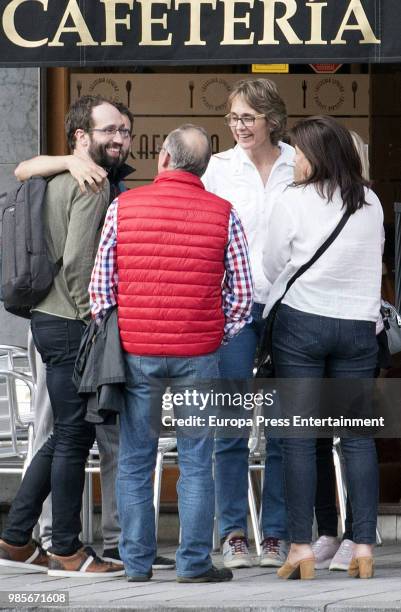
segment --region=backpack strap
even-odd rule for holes
[[[54,276],[58,276],[57,275],[60,271],[63,264],[63,259],[61,256],[57,261],[53,262],[54,270]],[[46,188],[49,184],[51,180],[52,181],[56,176],[59,176],[57,174],[53,174],[50,176],[45,176],[39,175],[31,176],[31,178],[38,178],[42,179],[47,182]],[[48,235],[49,240],[53,243],[50,233]]]

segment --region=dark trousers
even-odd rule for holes
[[[315,502],[315,513],[317,524],[319,537],[324,535],[328,536],[337,537],[338,533],[338,521],[336,505],[336,481],[332,450],[333,446],[333,442],[331,438],[320,438],[316,440],[316,456],[317,484]],[[342,539],[353,540],[352,527],[352,511],[349,496],[347,496],[345,530]]]
[[[330,318],[299,311],[282,304],[278,310],[273,332],[274,361],[278,378],[305,379],[305,388],[311,390],[310,399],[319,401],[313,394],[318,386],[307,381],[324,377],[350,379],[360,379],[373,378],[377,360],[377,345],[374,322]],[[346,468],[346,477],[353,516],[353,540],[357,543],[375,544],[378,500],[378,467],[374,440],[370,438],[343,438],[342,447]],[[316,490],[316,440],[312,438],[290,439],[283,440],[285,488],[291,541],[295,543],[310,543],[312,534],[312,524]],[[308,406],[300,405],[298,414],[308,413]],[[309,396],[300,392],[298,396],[300,401]],[[302,392],[303,386],[298,384]]]
[[[14,545],[24,545],[30,540],[32,530],[41,513],[42,505],[48,494],[52,492],[53,511],[52,518],[53,524],[51,552],[61,555],[72,555],[82,546],[79,540],[81,525],[80,515],[85,474],[84,469],[87,456],[95,438],[95,427],[84,420],[85,414],[85,404],[78,395],[72,379],[75,360],[85,325],[80,321],[67,319],[36,312],[32,316],[31,326],[34,342],[46,366],[46,380],[54,417],[54,427],[53,432],[34,457],[27,471],[12,505],[3,535],[5,541]]]
[[[332,449],[333,446],[331,438],[319,438],[316,442],[316,456],[317,484],[315,502],[315,513],[317,524],[319,537],[324,535],[328,536],[337,537],[336,481]],[[375,371],[375,377],[379,377],[381,368],[388,369],[391,365],[391,358],[388,347],[386,332],[383,330],[376,337],[378,348],[377,364]],[[341,540],[347,539],[353,541],[353,536],[352,525],[353,521],[352,514],[352,509],[349,496],[347,494],[346,507],[345,530]]]

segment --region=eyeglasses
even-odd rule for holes
[[[97,131],[102,133],[107,136],[115,136],[118,131],[120,135],[123,138],[128,138],[132,135],[131,134],[130,130],[127,128],[118,128],[110,126],[111,127],[99,128],[93,128],[89,131],[95,132],[93,131]]]
[[[245,115],[239,116],[232,113],[228,113],[224,118],[225,124],[231,127],[236,127],[240,120],[244,127],[253,127],[255,123],[256,119],[265,118],[265,114],[249,115]]]
[[[155,149],[157,153],[161,153],[161,151],[164,151],[168,153],[168,151],[166,147],[162,145],[157,145],[155,148]]]

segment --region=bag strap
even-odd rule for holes
[[[29,188],[32,184],[35,179],[39,179],[45,181],[46,185],[46,189],[51,181],[58,175],[56,174],[48,176],[35,175],[31,177],[25,181]],[[52,263],[53,267],[53,271],[54,277],[58,274],[63,264],[63,257],[61,256],[58,260]],[[49,234],[49,238],[54,249],[54,245],[50,233]],[[43,198],[45,197],[43,194]],[[29,199],[29,193],[28,196]],[[30,227],[29,230],[30,232]],[[50,256],[49,259],[50,261]]]
[[[280,303],[295,281],[305,272],[318,260],[334,241],[338,236],[344,227],[351,215],[348,211],[346,211],[333,231],[321,246],[317,250],[309,261],[302,265],[294,274],[287,283],[286,288],[281,298],[280,299]]]
[[[318,260],[334,241],[340,233],[350,217],[350,213],[346,211],[333,231],[321,246],[317,250],[309,261],[302,265],[288,281],[284,293],[275,303],[269,313],[260,344],[261,348],[258,358],[257,368],[260,376],[261,369],[268,361],[272,372],[272,364],[271,349],[272,335],[275,317],[278,309],[285,295],[296,280]]]

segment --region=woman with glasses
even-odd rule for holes
[[[203,179],[206,189],[230,201],[238,212],[247,237],[254,284],[255,303],[252,311],[253,322],[245,327],[236,338],[220,350],[220,365],[222,378],[233,379],[248,379],[252,377],[256,350],[263,330],[262,315],[269,291],[270,284],[263,275],[262,264],[263,247],[269,238],[267,231],[268,222],[274,203],[280,199],[287,185],[293,181],[293,167],[294,149],[282,141],[286,128],[286,107],[274,83],[268,79],[240,80],[234,87],[228,99],[229,113],[224,118],[237,145],[213,156]],[[220,535],[223,540],[223,557],[226,568],[248,567],[252,565],[247,542],[248,486],[248,441],[244,438],[232,439],[221,438],[216,440],[216,496]],[[265,567],[279,566],[285,561],[287,533],[282,471],[281,442],[276,439],[270,439],[267,446],[267,467],[268,477],[264,486],[262,527],[264,536],[262,550],[261,565]]]
[[[349,399],[368,385],[366,380],[374,377],[377,360],[376,322],[379,316],[380,303],[383,212],[380,202],[362,175],[361,162],[348,130],[330,117],[311,117],[298,123],[293,130],[295,149],[295,183],[288,188],[271,215],[262,268],[272,285],[264,316],[283,295],[288,281],[313,255],[331,234],[345,215],[347,219],[340,232],[321,257],[294,282],[279,305],[273,328],[273,357],[278,378],[297,379],[296,392],[286,396],[296,415],[315,416],[317,409],[326,410],[332,400],[330,411],[339,409],[342,416],[369,416],[361,394],[352,404]],[[315,561],[311,543],[316,484],[316,440],[312,437],[283,439],[285,485],[291,546],[287,561],[277,574],[283,578],[313,578]],[[353,519],[353,557],[348,571],[352,577],[369,578],[373,575],[372,549],[376,539],[378,492],[378,468],[374,439],[362,436],[360,429],[354,437],[350,431],[341,441]],[[323,400],[317,380],[322,378],[340,379]]]

